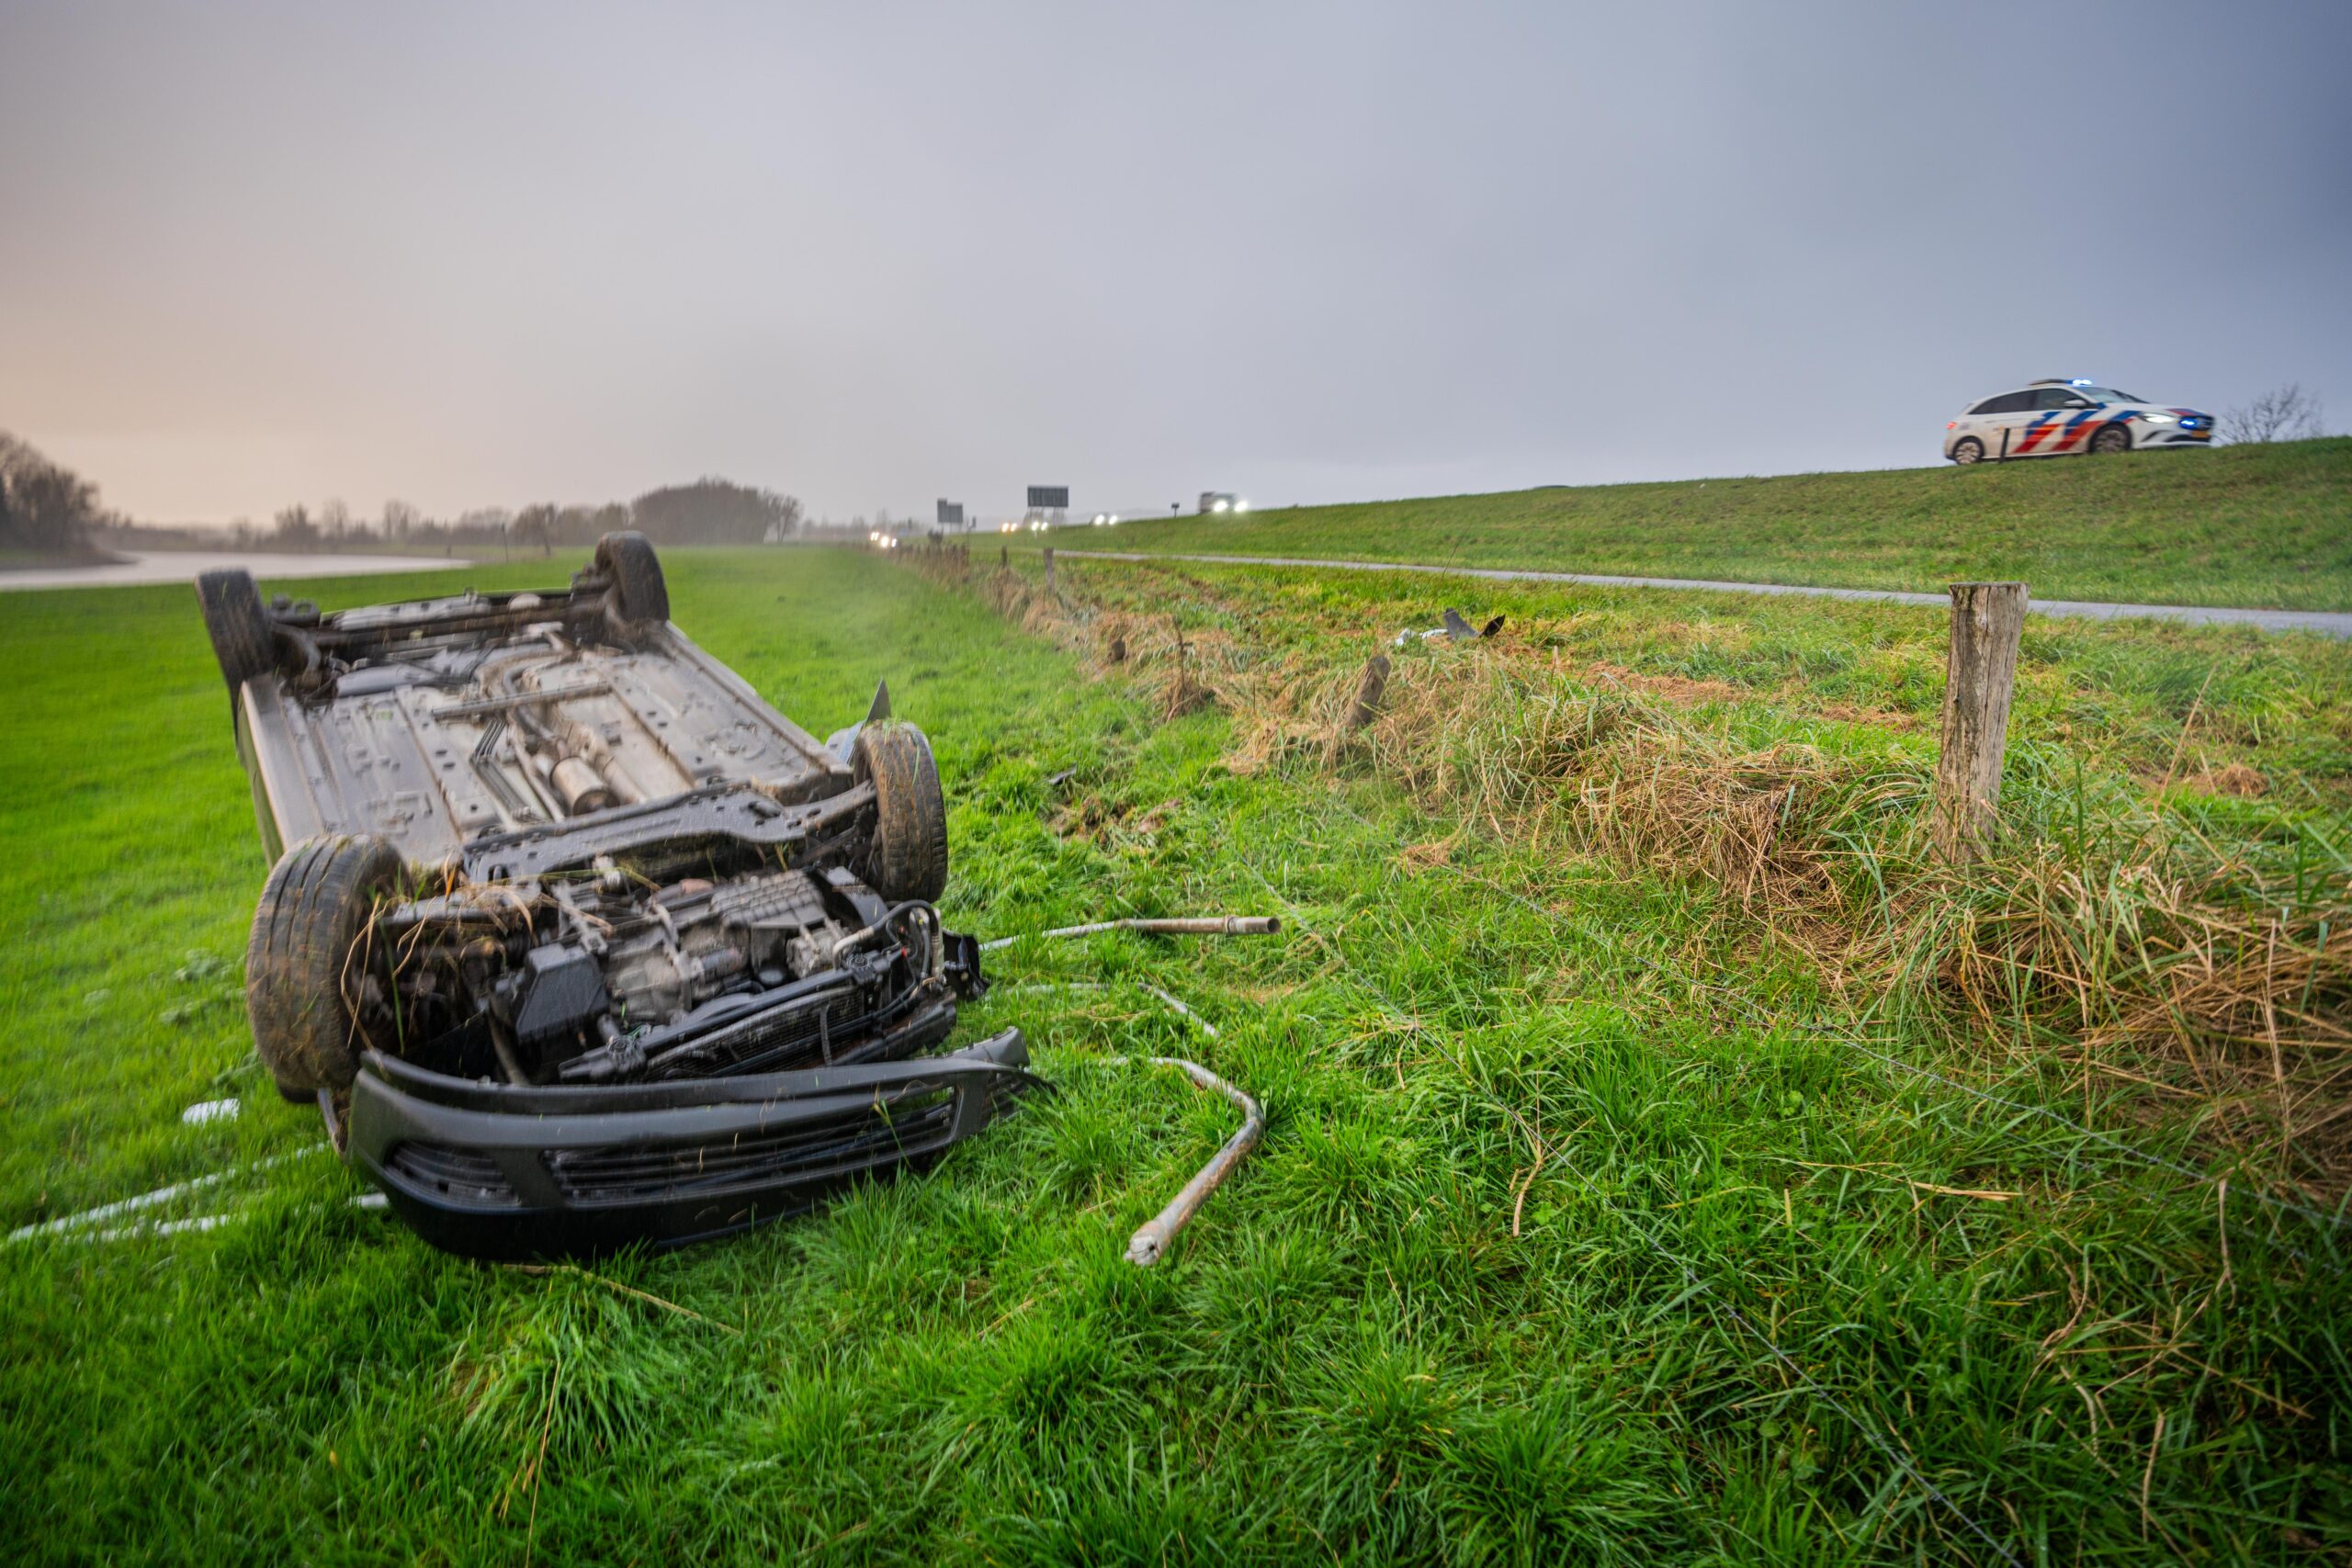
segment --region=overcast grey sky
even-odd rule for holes
[[[605,499],[708,472],[789,491],[835,516],[958,497],[991,513],[1017,507],[1024,482],[1069,482],[1077,508],[1168,502],[1215,486],[1283,503],[1643,478],[1927,463],[1962,400],[2044,375],[2082,375],[2211,410],[2296,379],[2352,417],[2352,6],[157,6],[0,3],[0,423],[101,481],[107,501],[153,519],[221,520],[337,495],[366,514],[394,495],[445,514],[468,505]]]

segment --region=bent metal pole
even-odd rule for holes
[[[1176,1236],[1205,1201],[1260,1141],[1266,1124],[1261,1108],[1250,1095],[1199,1065],[1178,1058],[1150,1057],[1142,1059],[1148,1065],[1170,1066],[1182,1071],[1202,1089],[1223,1096],[1244,1112],[1244,1123],[1160,1213],[1134,1232],[1125,1256],[1138,1267],[1150,1268],[1164,1256]]]
[[[1230,916],[1198,918],[1130,918],[1046,930],[1034,934],[1042,938],[1067,938],[1115,931],[1126,931],[1166,935],[1209,935],[1276,934],[1281,927],[1277,917]],[[1000,950],[1023,939],[1021,935],[996,938],[979,944],[982,952]]]

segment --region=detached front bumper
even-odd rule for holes
[[[353,1087],[348,1156],[382,1189],[405,1223],[434,1245],[462,1255],[495,1258],[595,1254],[642,1242],[666,1247],[712,1237],[808,1209],[862,1175],[926,1165],[954,1144],[984,1128],[1034,1085],[1023,1035],[1015,1028],[950,1055],[772,1073],[609,1087],[515,1087],[442,1076],[370,1051]]]

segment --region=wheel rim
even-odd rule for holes
[[[1956,462],[1962,465],[1973,464],[1978,460],[1981,454],[1981,447],[1973,441],[1964,441],[1956,447],[1953,456]]]

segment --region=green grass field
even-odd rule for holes
[[[2352,608],[2352,437],[2098,459],[2027,461],[2003,465],[1596,486],[1268,511],[1244,516],[1144,520],[1064,541],[1076,547],[1370,560],[1934,592],[1957,580],[2024,580],[2041,598],[2342,611]]]
[[[2352,1551],[2351,1336],[2341,1229],[2263,1200],[2335,1210],[2335,1168],[2201,1116],[2194,1082],[2154,1048],[2085,1073],[2070,1025],[2021,992],[2014,1018],[1974,1019],[1863,948],[1849,973],[1802,922],[1841,919],[1863,863],[1894,879],[1936,696],[1937,615],[1893,606],[1481,586],[1512,628],[1493,649],[1400,652],[1395,712],[1363,752],[1325,761],[1316,704],[1378,643],[1464,592],[1458,581],[1072,565],[1057,602],[1023,578],[946,584],[875,556],[775,550],[670,555],[675,619],[811,730],[851,722],[880,677],[937,746],[955,834],[949,923],[993,935],[1117,913],[1276,912],[1283,936],[1209,943],[1111,937],[1009,949],[958,1039],[1020,1022],[1060,1090],[915,1179],[729,1243],[546,1273],[453,1261],[346,1201],[361,1189],[260,1077],[238,1002],[238,964],[263,866],[220,685],[185,588],[0,595],[18,733],[0,759],[0,1221],[13,1226],[268,1156],[294,1156],[161,1213],[241,1209],[236,1224],[166,1237],[12,1245],[0,1280],[0,1550],[14,1561],[1286,1562],[2038,1562],[2335,1560]],[[2029,632],[2013,762],[2016,829],[2066,846],[2061,867],[2160,944],[2162,888],[2195,838],[2224,862],[2200,897],[2294,903],[2272,953],[2328,944],[2346,888],[2352,652],[2317,639],[2038,624]],[[1646,765],[1653,791],[1717,765],[1735,803],[1770,790],[1790,844],[1877,833],[1806,901],[1755,900],[1719,864],[1595,836]],[[1230,1130],[1223,1102],[1099,1058],[1143,1051],[1197,1057],[1266,1101],[1269,1139],[1154,1272],[1124,1262],[1124,1242]],[[300,584],[332,606],[446,589],[423,577]],[[2317,964],[2287,1017],[2344,1017],[2342,970]],[[1223,1032],[1206,1041],[1125,982],[1170,989]],[[179,1109],[228,1091],[246,1101],[235,1122],[186,1128]],[[1170,719],[1167,682],[1198,676],[1221,701]],[[1886,482],[2083,483],[2024,469]],[[483,587],[549,577],[520,565],[471,573]],[[1869,908],[1918,926],[1927,893]],[[1116,670],[1098,651],[1115,625],[1134,646]],[[2225,1190],[2122,1150],[2232,1178]]]

